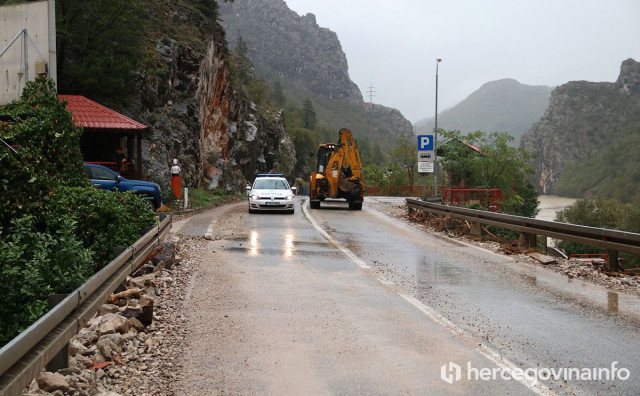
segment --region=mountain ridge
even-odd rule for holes
[[[514,144],[518,146],[520,137],[543,115],[547,107],[552,88],[544,85],[532,86],[523,84],[512,78],[506,78],[485,83],[479,88],[458,104],[447,109],[438,114],[438,127],[448,130],[459,130],[466,133],[481,130],[487,132],[506,132],[514,137]],[[434,127],[434,119],[430,118],[416,123],[414,127],[416,132],[431,132]]]

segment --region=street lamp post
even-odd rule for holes
[[[438,193],[438,185],[437,162],[437,142],[438,126],[437,122],[438,118],[438,69],[439,63],[443,60],[440,58],[436,58],[435,93],[435,112],[434,135],[434,196],[437,197]]]

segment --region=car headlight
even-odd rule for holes
[[[288,200],[293,200],[295,196],[293,195],[289,195],[285,198]]]
[[[251,194],[251,199],[256,200],[258,200],[259,197],[257,195],[253,194],[252,196]]]

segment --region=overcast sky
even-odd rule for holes
[[[375,0],[285,0],[289,7],[301,15],[311,12],[316,15],[317,23],[337,33],[348,61],[351,79],[359,86],[366,101],[370,99],[367,92],[370,82],[375,88],[374,102],[399,109],[411,122],[433,116],[435,111],[435,58],[442,58],[439,68],[439,112],[458,103],[486,82],[512,77],[523,84],[557,86],[573,80],[604,81],[613,82],[617,79],[621,62],[630,57],[640,62],[640,0]]]

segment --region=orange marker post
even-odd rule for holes
[[[177,163],[177,159],[173,159],[173,165],[171,168],[171,183],[173,195],[177,198],[182,198],[182,178],[180,174],[181,170]]]

